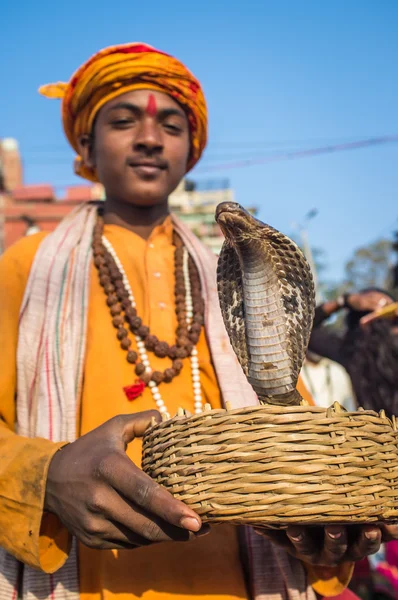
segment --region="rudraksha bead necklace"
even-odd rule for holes
[[[122,265],[112,245],[103,234],[104,223],[100,213],[94,229],[93,244],[92,243],[94,262],[99,274],[99,279],[107,297],[106,301],[112,316],[112,323],[117,330],[116,334],[122,348],[126,353],[127,361],[135,366],[135,372],[137,379],[134,384],[123,388],[128,400],[134,400],[142,393],[146,385],[150,388],[159,412],[168,412],[159,390],[159,384],[170,383],[181,371],[183,367],[182,358],[190,357],[194,399],[195,413],[200,413],[203,409],[198,358],[198,353],[196,347],[204,320],[204,304],[201,294],[200,278],[195,265],[180,237],[173,231],[175,274],[175,295],[177,323],[176,336],[176,343],[171,346],[166,342],[160,341],[143,323],[137,312],[134,296]],[[147,352],[153,352],[157,357],[170,359],[173,364],[162,372],[151,370]],[[132,349],[131,332],[135,335],[137,350]]]

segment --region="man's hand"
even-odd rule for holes
[[[126,454],[127,445],[136,437],[142,437],[152,418],[161,419],[158,411],[148,411],[137,414],[117,416],[59,451],[54,456],[49,466],[44,509],[56,514],[71,533],[87,546],[99,549],[124,549],[162,541],[185,541],[201,530],[201,521],[198,515],[183,503],[175,499],[163,488],[157,484],[131,461]]]
[[[389,319],[395,322],[398,317],[398,301],[393,303],[387,304],[382,308],[374,311],[364,316],[360,319],[360,325],[366,327],[370,323],[376,320],[383,319]],[[396,333],[396,325],[393,324],[393,332]]]
[[[389,296],[381,292],[375,291],[368,291],[370,292],[354,293],[349,295],[347,303],[348,303],[349,307],[356,311],[361,312],[372,312],[380,309],[392,303],[393,301]]]
[[[344,562],[356,562],[367,556],[375,553],[379,550],[381,542],[398,538],[398,526],[388,526],[384,525],[378,526],[371,525],[361,526],[352,525],[348,526],[331,525],[326,527],[298,526],[290,526],[284,531],[280,530],[256,529],[257,532],[278,545],[297,558],[311,565],[330,567],[334,567]]]

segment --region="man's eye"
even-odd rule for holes
[[[134,123],[135,121],[134,119],[130,118],[126,118],[122,119],[117,119],[113,120],[111,124],[116,127],[121,128],[122,128],[129,125]]]
[[[177,125],[176,125],[169,123],[165,123],[164,126],[166,130],[172,133],[177,134],[182,132],[182,128]]]

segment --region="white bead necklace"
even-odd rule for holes
[[[203,411],[203,404],[201,388],[198,355],[197,347],[194,347],[190,359],[192,380],[193,384],[194,406],[194,411],[196,415]],[[193,316],[193,307],[188,263],[189,257],[187,249],[183,246],[183,272],[186,294],[185,298],[186,316],[187,325],[190,326]],[[128,293],[129,300],[134,308],[136,307],[135,299],[130,285],[123,267],[112,245],[105,236],[102,236],[102,242],[105,247],[114,260],[122,276],[123,283]],[[168,413],[167,409],[158,387],[154,381],[149,381],[148,385],[158,409],[162,413]],[[144,342],[140,336],[135,335],[137,345],[138,353],[147,373],[152,373]]]

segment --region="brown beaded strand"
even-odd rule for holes
[[[128,362],[135,365],[135,374],[146,386],[151,380],[158,385],[163,382],[168,383],[181,371],[183,364],[181,359],[191,356],[193,348],[198,342],[204,318],[204,303],[202,298],[199,274],[193,260],[189,256],[189,276],[191,289],[193,310],[192,321],[188,327],[186,309],[186,293],[183,270],[183,255],[184,249],[182,239],[173,231],[173,243],[175,247],[174,263],[175,283],[175,296],[177,324],[175,344],[170,346],[167,342],[160,341],[156,336],[151,334],[149,328],[144,325],[129,297],[129,293],[123,282],[123,275],[120,271],[114,259],[105,247],[102,240],[104,223],[100,214],[94,229],[93,242],[93,252],[94,262],[99,274],[99,279],[106,295],[106,301],[112,316],[112,322],[117,331],[117,337],[123,350],[127,353],[126,357]],[[149,372],[144,364],[138,361],[138,353],[131,349],[132,341],[129,331],[141,338],[147,351],[152,352],[159,358],[170,358],[173,365],[163,371],[157,371]]]

